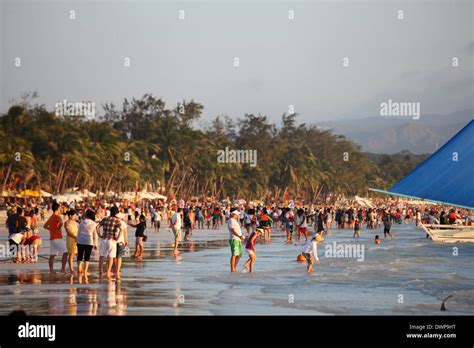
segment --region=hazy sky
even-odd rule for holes
[[[0,36],[1,42],[0,69],[0,112],[6,112],[10,100],[17,99],[23,92],[36,91],[41,95],[38,101],[53,109],[55,103],[66,99],[70,101],[90,100],[100,105],[106,102],[121,104],[123,98],[139,97],[148,92],[163,97],[170,107],[184,99],[200,101],[205,106],[204,121],[223,113],[236,118],[246,113],[262,113],[277,122],[292,103],[304,122],[378,115],[380,103],[389,99],[421,102],[421,113],[445,113],[473,107],[474,40],[473,35],[473,0],[421,1],[228,1],[64,1],[0,0]],[[451,67],[452,57],[458,57],[460,66],[456,68]],[[125,57],[131,57],[131,68],[123,67]],[[397,19],[397,10],[404,10],[404,20]],[[345,69],[342,65],[344,57],[348,57],[350,66]],[[21,57],[21,67],[14,67],[15,57]],[[233,67],[234,56],[240,59],[240,67]],[[70,10],[76,11],[76,20],[69,20]],[[178,18],[180,9],[186,11],[184,20]],[[288,20],[289,10],[294,10],[294,20]]]

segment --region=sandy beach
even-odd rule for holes
[[[246,258],[244,253],[237,274],[229,274],[229,262],[228,233],[225,226],[218,230],[195,230],[191,241],[182,244],[180,257],[174,257],[172,250],[172,233],[163,228],[158,234],[148,229],[149,240],[145,244],[145,259],[141,262],[125,257],[121,280],[98,279],[96,262],[91,263],[91,274],[87,282],[76,275],[49,275],[47,261],[49,242],[44,231],[40,232],[44,239],[38,264],[13,264],[8,261],[0,261],[0,314],[5,315],[15,309],[24,309],[28,314],[43,315],[258,315],[390,315],[431,315],[446,314],[469,315],[474,311],[474,276],[472,269],[474,245],[463,244],[449,245],[436,244],[426,238],[421,230],[412,225],[396,225],[393,229],[397,239],[383,241],[381,246],[373,245],[373,236],[381,231],[362,229],[360,241],[353,241],[351,230],[335,230],[319,247],[320,263],[310,275],[306,274],[305,265],[295,261],[300,248],[292,244],[286,244],[283,234],[274,228],[271,243],[257,245],[257,258],[255,274],[241,273],[242,265]],[[334,243],[356,243],[364,248],[364,261],[353,258],[336,258],[325,254],[325,246]],[[440,303],[447,295],[454,295],[447,304],[448,312],[440,312]],[[6,231],[3,222],[0,227],[1,243],[6,243]],[[453,257],[453,247],[457,248],[458,255]]]

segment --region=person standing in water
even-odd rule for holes
[[[263,208],[262,213],[259,219],[259,225],[262,229],[263,227],[264,235],[264,241],[267,242],[271,242],[271,226],[273,222],[273,221],[269,214],[268,213],[266,208]]]
[[[361,221],[360,221],[357,217],[354,224],[354,233],[353,238],[359,238],[360,236]]]
[[[321,210],[319,211],[318,211],[316,219],[316,224],[315,228],[316,234],[320,234],[322,236],[324,233],[324,219],[322,210]]]
[[[70,273],[74,273],[74,268],[73,264],[74,260],[74,256],[77,255],[77,245],[78,225],[75,219],[77,214],[75,210],[69,210],[67,213],[68,218],[64,225],[67,236],[66,237],[66,244],[68,255],[68,262],[70,270]]]
[[[117,216],[120,220],[121,228],[121,233],[117,241],[117,250],[116,257],[114,260],[116,278],[120,280],[121,276],[120,274],[122,263],[122,259],[125,255],[125,249],[128,245],[128,237],[127,224],[125,220],[127,216],[122,213],[117,214]]]
[[[101,239],[99,249],[99,276],[102,276],[103,270],[103,265],[105,258],[107,258],[106,273],[107,278],[111,278],[112,274],[111,272],[117,252],[117,241],[121,234],[121,227],[120,220],[115,216],[119,213],[119,209],[115,206],[112,206],[110,210],[110,216],[102,219],[100,223],[96,227],[96,231]],[[101,227],[104,233],[100,234],[100,229]]]
[[[247,241],[245,247],[246,250],[249,255],[249,257],[248,261],[244,264],[244,268],[248,270],[251,274],[253,271],[256,258],[256,247],[257,237],[260,235],[264,232],[262,228],[257,228],[255,232],[252,232]]]
[[[93,247],[97,244],[97,235],[95,232],[96,226],[95,217],[95,212],[89,209],[85,213],[85,219],[81,222],[79,226],[79,230],[77,238],[77,246],[78,250],[77,259],[78,274],[83,274],[87,277],[89,275],[88,271],[90,259]],[[84,260],[84,269],[83,271],[82,264]]]
[[[386,210],[384,216],[383,215],[384,233],[384,239],[386,239],[388,234],[392,239],[394,238],[390,231],[392,223],[391,218],[391,216],[389,210]]]
[[[162,213],[161,208],[159,208],[155,211],[156,217],[155,215],[154,227],[156,232],[159,233],[159,232],[161,225],[162,217]]]
[[[181,240],[181,216],[179,211],[177,205],[174,205],[172,209],[173,213],[173,214],[170,220],[170,224],[169,226],[172,230],[174,237],[174,254],[178,254],[179,253],[178,248],[179,243]]]
[[[304,235],[306,242],[308,239],[308,229],[307,218],[303,209],[299,208],[297,212],[295,220],[297,227],[297,242],[301,241],[300,240],[301,234]]]
[[[139,223],[137,224],[128,223],[129,226],[134,227],[136,228],[135,235],[135,251],[133,257],[137,259],[138,260],[143,260],[144,242],[145,233],[146,225],[146,219],[145,215],[140,215],[139,218]]]
[[[190,214],[190,209],[186,208],[184,210],[184,215],[183,219],[185,232],[184,241],[188,241],[189,237],[192,233],[193,223]]]
[[[53,213],[50,217],[45,223],[44,228],[49,230],[50,234],[50,246],[49,269],[51,273],[53,273],[54,261],[55,257],[58,253],[62,255],[62,263],[61,272],[66,273],[65,269],[68,255],[66,246],[62,237],[62,229],[63,223],[62,219],[60,215],[60,205],[56,202],[52,204]]]
[[[332,223],[332,213],[330,208],[327,208],[325,211],[325,218],[326,228],[327,234],[330,234]]]
[[[242,254],[242,241],[246,239],[242,234],[240,226],[238,220],[240,213],[236,208],[230,212],[230,217],[228,221],[229,238],[229,242],[231,249],[231,257],[230,262],[231,272],[236,272],[236,268]]]

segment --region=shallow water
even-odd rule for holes
[[[383,240],[380,246],[373,245],[374,234],[384,235],[379,231],[362,230],[360,239],[354,242],[351,230],[334,230],[319,247],[320,264],[316,266],[312,274],[306,274],[305,264],[295,261],[300,248],[292,244],[286,244],[283,235],[277,230],[273,231],[272,243],[257,245],[257,257],[255,273],[229,273],[229,251],[226,231],[197,230],[192,238],[193,242],[185,244],[179,258],[174,257],[171,250],[171,234],[164,230],[157,235],[150,231],[143,263],[125,258],[121,281],[111,281],[97,278],[95,265],[91,265],[91,274],[86,285],[86,279],[67,275],[49,275],[45,258],[35,265],[22,265],[2,264],[0,270],[0,314],[7,314],[14,309],[24,309],[28,314],[85,315],[237,315],[241,314],[290,315],[344,314],[365,315],[412,314],[421,315],[472,314],[474,310],[474,244],[436,244],[426,238],[421,230],[412,225],[395,225],[393,229],[396,240]],[[325,248],[335,242],[364,246],[364,260],[359,263],[356,258],[333,258],[325,256]],[[448,312],[440,312],[441,301],[449,295],[454,295],[447,303]],[[239,272],[246,258],[245,252],[239,265]],[[47,255],[47,240],[41,253]],[[456,247],[458,256],[452,254]]]

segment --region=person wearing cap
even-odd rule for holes
[[[66,246],[68,254],[68,262],[70,270],[70,273],[74,273],[74,268],[73,264],[74,260],[74,257],[77,253],[77,245],[78,225],[75,219],[77,214],[74,209],[70,209],[67,213],[68,218],[64,224],[64,226],[66,233]]]
[[[238,209],[235,208],[230,211],[230,217],[227,223],[229,232],[229,242],[231,249],[231,257],[230,262],[231,272],[236,272],[237,265],[241,257],[242,253],[242,242],[245,238],[242,233],[238,219],[240,213]]]
[[[171,228],[172,232],[174,236],[174,253],[176,256],[179,252],[178,249],[179,243],[181,240],[181,233],[182,221],[180,212],[177,205],[173,205],[172,210],[173,214],[169,220],[170,221],[169,228]]]
[[[312,258],[313,258],[313,256],[317,263],[319,263],[319,259],[317,253],[317,244],[322,241],[324,240],[321,236],[320,234],[316,234],[311,240],[303,244],[301,251],[307,262],[307,272],[309,273],[311,272],[313,267],[313,263]]]

